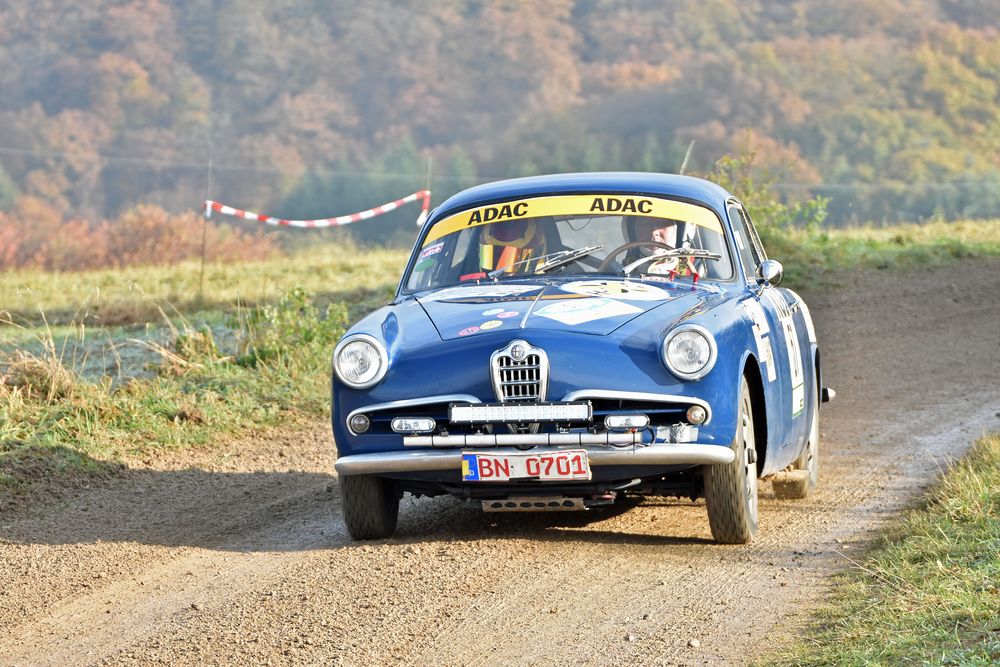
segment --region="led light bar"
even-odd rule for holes
[[[454,405],[450,406],[450,422],[455,423],[518,423],[541,422],[568,422],[589,421],[593,418],[590,402],[576,402],[574,403],[480,404]]]

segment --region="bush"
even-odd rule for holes
[[[273,240],[259,232],[253,233],[210,221],[206,222],[194,212],[173,215],[158,206],[146,204],[129,209],[115,220],[93,223],[81,220],[64,220],[56,210],[41,200],[23,196],[10,214],[0,213],[0,270],[16,268],[35,268],[53,271],[74,271],[110,267],[172,264],[201,256],[202,228],[205,224],[206,259],[217,261],[261,259],[276,253],[277,248]]]
[[[310,351],[321,351],[325,355],[331,347],[344,333],[348,318],[347,307],[340,303],[330,304],[322,314],[312,300],[310,292],[301,287],[294,287],[286,292],[276,304],[262,306],[240,313],[237,318],[236,327],[239,333],[239,362],[245,365],[255,366],[262,361],[286,361],[294,356],[308,357]]]
[[[24,350],[16,350],[12,353],[0,355],[0,397],[16,391],[26,398],[49,402],[72,397],[78,381],[78,375],[65,365],[61,359],[47,350],[40,356]]]
[[[766,230],[774,231],[795,227],[814,232],[820,229],[827,217],[828,199],[820,197],[794,202],[783,201],[774,189],[780,175],[756,163],[756,151],[744,149],[738,155],[722,157],[705,177],[725,188],[741,199],[758,229],[764,234]]]

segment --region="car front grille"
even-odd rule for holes
[[[498,379],[497,384],[499,391],[497,398],[502,402],[513,401],[536,401],[541,400],[541,358],[537,355],[528,355],[521,363],[507,356],[498,357]]]
[[[490,361],[491,378],[496,398],[502,402],[537,402],[545,400],[549,373],[548,358],[544,350],[534,347],[522,340],[514,340],[505,347],[495,351],[492,355]],[[513,433],[536,433],[540,424],[508,423],[507,427]]]
[[[515,340],[506,347],[496,351],[491,358],[491,368],[492,380],[496,398],[502,402],[541,401],[545,399],[548,376],[548,359],[544,351],[520,340]]]

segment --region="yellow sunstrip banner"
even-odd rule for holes
[[[423,247],[438,239],[466,228],[511,220],[554,216],[577,215],[582,216],[623,215],[672,219],[694,224],[721,234],[722,228],[718,217],[709,209],[692,204],[662,198],[620,195],[599,195],[589,194],[540,197],[517,200],[469,209],[443,219],[431,228],[423,243]]]

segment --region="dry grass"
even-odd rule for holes
[[[930,244],[948,241],[970,244],[990,244],[1000,246],[1000,219],[978,221],[932,222],[921,224],[882,226],[868,226],[830,231],[829,236],[833,239],[844,239],[867,240],[882,243],[899,245],[914,244]]]
[[[0,328],[0,508],[17,505],[54,480],[63,485],[75,486],[74,469],[81,478],[116,471],[115,462],[137,456],[148,458],[159,450],[207,444],[220,434],[235,435],[247,429],[278,425],[297,416],[319,417],[329,412],[329,352],[344,330],[348,315],[344,305],[317,306],[307,291],[293,287],[271,305],[240,309],[227,327],[196,326],[179,314],[165,320],[163,342],[136,337],[131,343],[151,351],[141,361],[148,371],[145,377],[121,381],[106,374],[92,379],[79,370],[86,360],[68,340],[58,343],[47,326],[33,331],[7,323],[7,328],[19,331],[18,347],[5,343]],[[218,344],[215,331],[228,335],[225,346]],[[77,342],[82,342],[86,328],[76,327]]]
[[[769,255],[785,264],[787,285],[794,287],[822,284],[836,285],[838,272],[862,269],[890,270],[900,268],[927,267],[968,260],[976,257],[1000,255],[1000,220],[982,220],[900,225],[881,227],[872,226],[830,230],[811,231],[804,229],[788,229],[762,228],[761,233]]]
[[[259,261],[206,264],[204,290],[200,284],[200,266],[196,261],[161,267],[139,267],[81,272],[55,273],[36,271],[14,271],[0,274],[0,302],[7,311],[23,318],[36,319],[39,311],[44,311],[52,322],[64,323],[74,320],[109,325],[159,321],[158,304],[171,303],[185,313],[218,310],[233,311],[240,304],[258,304],[272,301],[292,286],[300,286],[317,296],[322,302],[372,299],[385,300],[398,281],[408,255],[406,251],[381,249],[361,250],[352,245],[314,247],[291,256]]]
[[[50,403],[58,399],[72,398],[77,379],[76,374],[53,355],[48,353],[40,356],[24,350],[16,350],[8,355],[0,356],[0,398],[7,392],[15,392],[29,399],[37,398]]]
[[[58,343],[45,317],[41,313],[41,326],[33,328],[16,322],[9,317],[0,317],[0,334],[6,329],[17,329],[30,344],[17,346],[7,345],[0,346],[0,400],[19,400],[24,399],[51,403],[55,401],[72,398],[80,379],[78,370],[86,361],[86,353],[83,347],[86,337],[86,327],[72,323],[68,328],[69,334],[61,339]],[[5,337],[0,336],[0,344]]]

